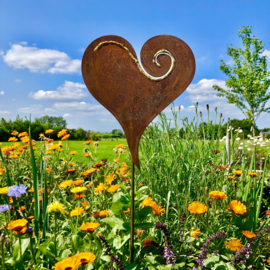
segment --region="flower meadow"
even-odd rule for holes
[[[202,125],[202,115],[195,105],[196,113],[191,123],[187,118],[180,120],[180,109],[172,108],[172,118],[168,119],[165,114],[161,113],[157,122],[153,122],[142,135],[140,146],[140,158],[141,170],[135,170],[135,213],[134,262],[129,263],[131,188],[132,163],[130,157],[126,159],[123,154],[129,150],[125,144],[118,144],[112,151],[112,156],[97,161],[96,154],[102,142],[84,141],[85,149],[83,153],[69,150],[69,134],[67,128],[57,132],[58,142],[49,138],[54,129],[44,130],[44,134],[40,134],[40,144],[31,139],[31,130],[19,133],[14,130],[9,139],[10,145],[1,148],[0,187],[0,234],[1,270],[42,269],[68,270],[113,269],[141,270],[198,269],[269,269],[270,261],[270,209],[268,157],[265,153],[262,170],[256,168],[259,146],[257,140],[266,148],[269,141],[258,138],[250,138],[254,143],[248,143],[248,149],[240,129],[233,130],[228,120],[228,130],[230,135],[231,153],[227,156],[223,140],[220,136],[220,128],[223,121],[222,114]],[[84,155],[85,163],[73,162],[74,155]],[[203,136],[198,136],[200,126],[203,126]],[[184,132],[180,132],[180,122]]]

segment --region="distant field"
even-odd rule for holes
[[[109,159],[114,157],[115,155],[113,151],[116,145],[121,144],[127,145],[127,141],[124,139],[120,139],[117,141],[99,141],[99,145],[95,155],[95,148],[93,147],[93,143],[90,144],[90,151],[92,155],[97,157],[97,161],[99,161],[102,159]],[[82,144],[85,142],[83,141],[63,141],[64,148],[67,149],[69,148],[69,152],[71,151],[75,151],[78,153],[77,154],[73,156],[73,161],[76,162],[82,163],[86,163],[88,162],[88,158],[84,157],[84,149],[88,147],[89,146]],[[125,149],[127,150],[125,154],[121,155],[121,161],[125,161],[127,156],[128,150],[128,148]],[[0,147],[13,144],[10,142],[3,142],[1,146]],[[63,154],[60,154],[60,157],[64,157]],[[38,142],[38,146],[40,146],[41,142]],[[58,144],[58,141],[53,142]]]

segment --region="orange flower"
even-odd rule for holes
[[[28,133],[27,132],[23,132],[19,134],[18,137],[23,137],[28,136]],[[12,135],[13,135],[13,134],[12,133]]]
[[[256,237],[256,234],[252,233],[254,232],[248,231],[242,231],[242,234],[248,238],[250,239]]]
[[[73,155],[77,154],[77,152],[76,151],[72,151],[68,154]]]
[[[54,144],[49,146],[49,150],[53,150],[54,151],[58,149],[59,147],[59,145],[58,144]]]
[[[20,233],[22,235],[26,233],[27,231],[27,227],[25,227],[21,229],[20,232],[16,231],[12,232],[17,235]]]
[[[128,208],[128,209],[123,211],[123,213],[127,214],[128,213],[130,212],[130,208]]]
[[[50,151],[47,151],[46,154],[49,155],[53,152]]]
[[[119,144],[118,146],[117,144],[115,148],[117,149],[121,148],[124,149],[125,148],[124,144]]]
[[[73,162],[71,162],[67,164],[71,167],[75,165],[75,163]]]
[[[24,206],[23,206],[19,207],[20,212],[21,211],[23,211],[27,208]]]
[[[58,132],[57,137],[58,135],[58,138],[65,136],[67,134],[67,130],[66,129],[62,129],[62,130]]]
[[[226,169],[225,167],[220,165],[219,168],[221,171],[223,170],[227,170]]]
[[[95,218],[99,217],[99,212],[95,212],[93,215],[94,219]]]
[[[5,169],[0,168],[0,175],[3,175],[5,173]]]
[[[72,186],[73,182],[73,180],[68,180],[64,181],[59,184],[59,188],[63,189],[67,189],[65,188]]]
[[[63,172],[67,173],[72,173],[76,171],[76,169],[70,169]]]
[[[29,216],[28,219],[32,220],[33,218],[34,220],[34,216]]]
[[[150,239],[146,239],[143,243],[143,247],[150,246],[151,246],[152,240]]]
[[[84,145],[88,145],[91,144],[92,140],[87,140],[89,141],[84,142]]]
[[[42,201],[42,196],[39,196],[39,201]],[[35,199],[33,199],[32,202],[35,202]]]
[[[84,157],[91,157],[91,154],[90,153],[86,153],[85,155],[84,153]]]
[[[75,197],[73,198],[77,199],[81,199],[86,197],[86,195],[82,194],[81,195],[75,194]]]
[[[150,208],[153,202],[152,198],[148,197],[147,198],[146,197],[140,205],[141,206],[150,206]]]
[[[28,192],[30,193],[34,193],[34,189],[29,189]]]
[[[79,186],[83,184],[84,182],[84,180],[76,180],[72,182],[74,183],[73,184],[77,186]]]
[[[66,135],[61,138],[62,141],[67,140],[68,140],[71,135],[69,134]]]
[[[7,146],[5,146],[1,148],[1,150],[4,155],[8,155],[12,150],[11,147]]]
[[[19,140],[15,137],[11,137],[7,140],[10,142],[15,142]]]
[[[141,236],[142,235],[146,232],[145,230],[137,229],[136,232],[137,237]]]
[[[86,201],[81,205],[85,208],[87,208],[89,205],[89,203],[90,202]]]
[[[104,191],[104,190],[108,188],[106,185],[107,184],[101,183],[97,186],[98,187],[94,189],[95,194],[96,193],[100,193]]]
[[[83,223],[81,226],[81,230],[93,233],[100,225],[99,223],[91,223],[85,222],[87,223]]]
[[[266,213],[267,216],[270,216],[270,210],[267,210]]]
[[[234,176],[228,176],[229,181],[230,180],[233,180],[234,178]]]
[[[209,195],[211,198],[222,199],[227,199],[227,197],[225,193],[217,191],[213,191],[209,193]]]
[[[99,212],[99,217],[105,217],[111,212],[107,210],[103,210]]]
[[[231,206],[227,209],[227,210],[232,212],[236,214],[242,215],[247,212],[246,206],[242,203],[240,201],[234,200],[232,201],[231,201],[229,205]]]
[[[110,184],[115,180],[116,174],[114,173],[110,173],[106,178],[106,180],[105,180],[108,185],[112,185]]]
[[[162,208],[162,206],[157,204],[156,202],[153,202],[151,206],[154,213],[155,215],[156,213],[159,217],[164,211],[165,213],[165,208]]]
[[[46,172],[52,173],[51,172],[53,171],[52,167],[48,168],[47,167]]]
[[[81,262],[79,258],[74,256],[70,257],[68,257],[62,260],[62,261],[55,264],[55,270],[76,270],[81,264]]]
[[[270,256],[267,260],[267,262],[270,266]]]
[[[115,162],[117,163],[121,161],[120,160],[119,158],[115,158],[114,161]]]
[[[49,130],[45,130],[45,134],[49,134],[53,133],[53,129],[47,129]]]
[[[18,231],[22,230],[27,224],[29,222],[25,219],[17,219],[19,220],[12,221],[8,224],[8,228],[9,230]]]
[[[95,172],[96,171],[98,170],[94,168],[91,169],[89,169],[82,173],[80,174],[83,176],[87,176]]]
[[[89,252],[85,252],[77,254],[74,256],[72,256],[78,258],[80,261],[82,265],[89,263],[91,263],[95,261],[96,257],[93,253]]]
[[[192,230],[191,229],[190,236],[196,238],[194,239],[198,240],[198,236],[199,236],[201,232],[200,233],[200,229],[195,229],[197,230]]]
[[[233,173],[237,176],[241,176],[242,175],[242,171],[240,170],[234,170]]]
[[[11,134],[11,135],[16,136],[18,135],[18,132],[15,130],[13,130]]]
[[[80,207],[76,207],[75,209],[70,212],[70,217],[77,216],[84,214],[85,212],[84,208]]]
[[[118,185],[112,185],[107,191],[107,192],[112,193],[118,192],[116,191],[121,187]]]
[[[252,177],[258,177],[259,175],[257,173],[253,172],[249,172],[248,175]]]
[[[72,188],[71,191],[73,193],[77,194],[78,193],[82,193],[88,189],[85,187],[74,187],[76,188]]]
[[[207,206],[203,205],[202,203],[198,202],[194,201],[196,202],[191,203],[188,207],[188,209],[191,213],[198,214],[202,214],[206,212],[207,210]]]
[[[225,246],[231,250],[234,251],[239,251],[243,246],[240,240],[238,239],[233,239],[228,242],[225,242]]]

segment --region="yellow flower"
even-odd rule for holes
[[[64,140],[68,140],[71,135],[70,134],[66,134],[68,135],[63,136],[61,140],[64,141]]]
[[[118,185],[112,185],[107,191],[107,192],[112,193],[118,192],[116,191],[121,187]]]
[[[95,194],[96,193],[100,193],[109,187],[105,186],[107,185],[103,183],[101,183],[97,186],[98,187],[94,189]]]
[[[91,144],[92,140],[87,140],[89,141],[84,142],[84,145],[88,145]]]
[[[229,206],[228,211],[230,211],[236,214],[242,215],[247,212],[246,206],[242,203],[240,201],[234,200],[232,201],[231,201],[229,205],[230,207]]]
[[[20,231],[21,232],[17,231],[12,232],[17,235],[20,233],[22,235],[26,233],[27,231],[27,227],[23,227]]]
[[[29,143],[30,138],[27,136],[23,136],[25,137],[21,137],[21,141],[24,143]]]
[[[46,154],[49,155],[53,152],[50,151],[47,151]]]
[[[10,142],[15,142],[19,140],[15,137],[11,137],[7,140]]]
[[[90,153],[86,153],[85,155],[84,153],[84,157],[91,157],[91,154]]]
[[[153,202],[152,198],[148,197],[147,198],[146,197],[140,205],[141,206],[150,206],[150,208]]]
[[[12,221],[8,224],[8,228],[9,230],[18,231],[22,230],[27,224],[29,222],[25,219],[17,219],[19,220]]]
[[[267,262],[270,266],[270,256],[267,261]]]
[[[81,230],[89,232],[91,232],[91,233],[95,231],[100,225],[99,223],[91,223],[85,222],[87,223],[83,223],[81,226]]]
[[[12,131],[11,135],[16,136],[18,135],[18,133],[15,129],[14,131]]]
[[[253,172],[249,172],[248,175],[252,177],[258,177],[259,175],[257,173]]]
[[[82,252],[84,253],[80,253],[73,256],[74,257],[78,258],[80,261],[82,265],[89,263],[91,263],[95,261],[96,257],[93,253],[89,252]]]
[[[234,170],[233,173],[238,176],[241,176],[242,175],[242,171],[240,170]]]
[[[33,218],[34,220],[34,216],[29,216],[28,219],[32,220]]]
[[[162,208],[162,206],[157,204],[156,202],[153,202],[151,206],[154,213],[155,215],[156,213],[159,217],[164,211],[165,213],[165,208]]]
[[[27,132],[23,132],[19,134],[18,137],[23,137],[28,136],[28,133]],[[13,134],[12,133],[12,135],[13,135]]]
[[[71,190],[72,193],[77,193],[75,194],[80,193],[81,193],[87,190],[87,188],[85,187],[76,187],[72,189]]]
[[[65,188],[72,186],[73,182],[73,180],[68,180],[64,181],[59,184],[59,188],[63,189],[67,189]]]
[[[53,133],[53,129],[47,129],[49,130],[45,130],[45,134],[49,134]]]
[[[99,217],[105,217],[111,212],[107,210],[103,210],[99,212]]]
[[[115,180],[116,174],[114,173],[110,173],[106,178],[106,180],[105,180],[108,185],[112,185],[110,184]]]
[[[233,180],[234,178],[234,176],[228,176],[228,180]]]
[[[58,149],[59,147],[59,145],[55,144],[49,146],[49,150],[53,150],[54,151]]]
[[[7,146],[5,146],[1,148],[1,150],[4,155],[8,155],[12,150],[11,147]]]
[[[62,130],[58,132],[57,137],[58,135],[58,138],[65,136],[67,134],[67,130],[66,129],[62,129]]]
[[[80,207],[76,207],[75,209],[70,212],[70,216],[73,217],[74,216],[78,216],[84,214],[85,212],[84,208]]]
[[[73,155],[77,154],[77,152],[76,151],[72,151],[68,154]]]
[[[209,195],[211,198],[222,199],[227,199],[227,197],[225,193],[223,192],[215,191],[213,191],[209,193]]]
[[[62,204],[56,201],[48,205],[47,212],[50,213],[57,213],[64,214],[65,212],[65,206]]]
[[[225,246],[231,250],[234,251],[239,251],[243,246],[240,240],[238,239],[233,239],[228,242],[225,242]]]
[[[74,256],[70,257],[68,257],[62,260],[62,261],[55,264],[55,270],[76,270],[81,264],[81,262],[79,258]]]
[[[195,229],[197,230],[192,230],[191,229],[190,236],[196,238],[194,239],[198,240],[198,236],[199,236],[201,232],[200,233],[200,229]]]
[[[242,231],[242,234],[248,238],[250,239],[256,237],[256,234],[252,233],[254,232],[248,231]]]
[[[7,191],[8,191],[10,187],[3,187],[5,188],[0,188],[0,194],[5,195],[7,195]]]
[[[114,161],[115,162],[117,163],[121,161],[120,160],[119,158],[115,158]]]
[[[188,208],[188,209],[191,213],[198,214],[202,214],[206,212],[207,210],[207,206],[203,205],[202,203],[198,202],[194,201],[196,202],[191,203]]]
[[[119,144],[118,146],[117,144],[115,148],[117,149],[121,148],[124,149],[125,148],[124,144]]]

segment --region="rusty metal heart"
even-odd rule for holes
[[[132,46],[123,38],[118,36],[111,35],[101,37],[93,41],[87,48],[83,56],[82,63],[82,72],[83,78],[88,89],[95,99],[99,102],[113,114],[123,128],[129,147],[133,161],[138,168],[140,168],[138,153],[139,142],[142,134],[151,121],[163,110],[180,95],[184,92],[191,82],[195,73],[195,59],[192,51],[188,45],[180,39],[174,36],[164,35],[156,36],[148,40],[143,46],[141,52],[141,61],[143,68],[139,64],[136,54]]]

